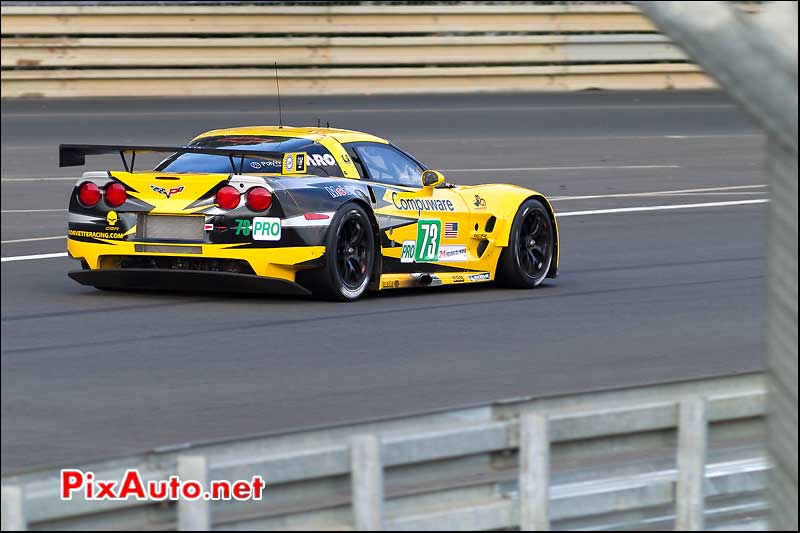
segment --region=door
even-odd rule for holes
[[[362,176],[369,181],[376,200],[375,211],[381,231],[381,243],[383,258],[382,289],[423,284],[459,283],[464,281],[463,274],[466,267],[468,230],[470,211],[462,197],[447,187],[422,188],[421,177],[424,166],[394,146],[380,143],[364,142],[347,145]]]

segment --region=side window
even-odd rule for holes
[[[370,178],[375,181],[391,184],[416,187],[420,186],[420,177],[423,170],[416,162],[395,148],[389,145],[374,143],[362,143],[355,146],[356,151]]]

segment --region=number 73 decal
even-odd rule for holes
[[[454,245],[444,246],[440,245],[442,224],[440,220],[424,219],[418,221],[416,241],[404,241],[401,253],[401,263],[448,262],[461,262],[466,261],[466,245]]]

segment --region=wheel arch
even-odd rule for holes
[[[379,283],[382,272],[382,258],[381,247],[380,228],[372,206],[365,200],[359,197],[357,197],[344,202],[340,205],[337,211],[347,208],[347,205],[356,204],[363,208],[367,214],[369,220],[372,227],[375,245],[375,257],[373,263],[373,271],[371,277],[371,285]]]
[[[541,193],[535,193],[528,196],[521,201],[517,207],[517,211],[525,201],[532,199],[539,201],[546,207],[554,229],[554,242],[553,259],[547,275],[548,278],[554,278],[558,276],[559,263],[560,257],[560,243],[559,230],[556,216],[553,208],[550,202]]]

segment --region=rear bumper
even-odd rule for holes
[[[287,280],[246,274],[189,270],[130,269],[75,270],[68,273],[69,277],[82,284],[102,288],[122,288],[144,290],[255,293],[290,295],[307,295],[311,294],[308,290],[297,284]]]
[[[74,259],[83,260],[94,271],[103,271],[118,268],[120,259],[126,258],[158,256],[190,259],[194,258],[239,260],[248,263],[253,272],[259,277],[268,278],[278,278],[294,282],[296,270],[307,268],[315,261],[324,256],[325,246],[269,247],[257,247],[247,243],[241,244],[177,244],[151,243],[123,240],[96,240],[92,242],[70,238],[67,242],[67,250]],[[153,249],[154,246],[166,248]]]

